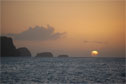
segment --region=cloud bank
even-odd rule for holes
[[[38,41],[51,40],[55,40],[61,38],[64,34],[65,36],[65,32],[63,33],[55,32],[54,28],[48,25],[47,24],[47,28],[40,26],[36,26],[32,28],[33,27],[29,27],[29,29],[20,33],[16,34],[9,34],[6,36],[11,36],[12,37],[16,40],[23,40],[34,41]]]

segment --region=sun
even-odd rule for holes
[[[93,56],[97,56],[99,53],[99,52],[95,50],[91,52],[92,57]]]

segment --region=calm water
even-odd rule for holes
[[[1,66],[1,71],[0,69],[1,74],[0,79],[1,79],[0,84],[92,84],[96,83],[97,84],[122,84],[126,83],[125,72],[126,65],[125,64],[125,59],[121,58],[20,58],[12,57],[8,57],[6,58],[2,58],[0,68]]]

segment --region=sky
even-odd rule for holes
[[[43,52],[51,52],[56,56],[62,54],[67,54],[72,57],[91,57],[91,51],[96,50],[99,52],[98,58],[99,57],[124,57],[125,53],[125,28],[124,30],[125,24],[125,7],[124,0],[2,0],[1,3],[1,34],[4,35],[12,37],[17,48],[26,46],[31,51],[33,56],[34,56],[38,53]]]

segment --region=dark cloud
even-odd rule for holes
[[[107,44],[107,42],[97,41],[88,41],[86,40],[82,42],[86,43],[90,43],[101,44]]]
[[[9,34],[6,36],[11,36],[12,37],[16,40],[28,40],[32,41],[37,40],[38,41],[51,40],[55,40],[61,38],[65,33],[66,32],[63,33],[55,32],[54,28],[48,25],[47,24],[47,28],[41,26],[40,28],[40,26],[36,26],[32,28],[31,26],[28,30],[27,30],[17,34]]]

